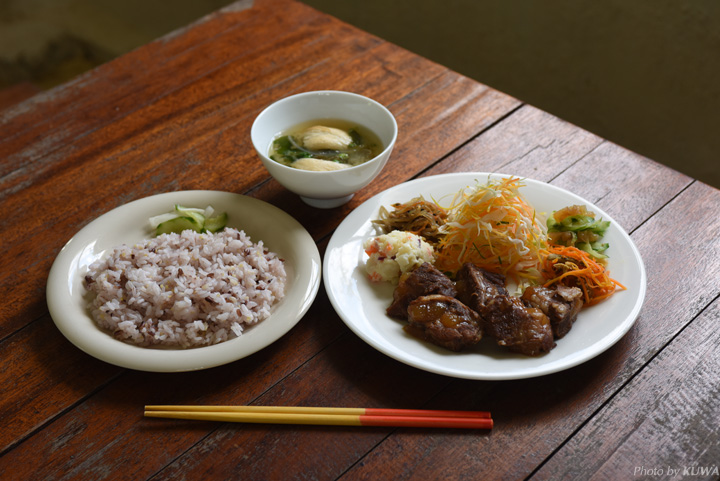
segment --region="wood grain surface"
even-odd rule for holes
[[[720,285],[720,192],[491,88],[291,0],[265,0],[250,8],[230,7],[107,64],[67,84],[0,111],[0,206],[7,215],[0,227],[3,242],[0,275],[0,479],[650,479],[648,468],[665,468],[665,479],[673,479],[667,469],[716,466],[719,454],[720,358],[717,353]],[[351,333],[334,311],[323,289],[299,324],[274,344],[244,359],[205,371],[165,374],[127,370],[96,360],[70,344],[55,327],[44,296],[48,273],[56,255],[74,234],[96,217],[130,201],[166,191],[212,189],[250,195],[282,208],[305,226],[323,253],[330,236],[346,215],[376,193],[411,179],[452,172],[501,172],[540,180],[572,191],[608,212],[631,236],[641,253],[648,276],[647,300],[635,325],[615,346],[580,366],[540,378],[512,381],[472,381],[431,374],[388,358]],[[289,94],[320,89],[349,90],[368,96],[386,105],[398,120],[399,138],[391,160],[377,179],[342,207],[321,212],[306,205],[267,175],[248,138],[252,121],[265,106]],[[251,425],[147,419],[141,415],[145,404],[247,404],[491,410],[497,427],[488,433],[466,430]]]

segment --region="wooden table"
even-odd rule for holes
[[[716,479],[720,448],[720,301],[720,191],[633,153],[522,102],[293,1],[267,0],[251,7],[242,2],[109,63],[69,83],[2,112],[0,136],[2,232],[0,346],[1,479],[525,479],[682,479]],[[516,381],[472,381],[436,375],[399,363],[373,349],[350,331],[333,310],[323,289],[300,323],[273,345],[242,360],[203,371],[167,374],[130,371],[94,359],[69,343],[54,326],[44,297],[48,271],[60,249],[81,228],[101,214],[135,199],[174,190],[209,189],[246,194],[282,208],[305,226],[323,251],[335,227],[356,207],[376,193],[411,179],[444,172],[508,172],[566,188],[604,209],[628,231],[642,254],[649,280],[645,304],[634,327],[612,348],[582,365],[551,375]],[[318,89],[348,90],[366,95],[388,106],[399,122],[400,135],[392,160],[376,180],[344,207],[321,212],[305,205],[270,178],[251,147],[248,130],[256,115],[268,104],[289,94]],[[148,404],[242,404],[475,409],[492,411],[496,426],[492,431],[251,425],[143,419],[142,406]]]

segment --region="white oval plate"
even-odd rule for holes
[[[163,372],[178,372],[204,369],[228,363],[250,355],[269,345],[289,331],[308,310],[318,292],[321,276],[321,260],[316,244],[303,226],[285,212],[263,201],[233,193],[214,191],[181,191],[156,195],[134,201],[119,207],[97,218],[82,229],[63,247],[50,270],[47,287],[47,300],[50,313],[57,327],[70,342],[90,355],[114,365],[142,371]],[[273,307],[271,316],[245,331],[242,336],[211,346],[187,349],[142,348],[119,341],[97,327],[88,310],[89,297],[82,281],[90,265],[110,252],[116,245],[133,244],[152,236],[148,221],[150,217],[171,211],[175,203],[187,206],[204,208],[210,205],[218,212],[228,212],[228,226],[244,230],[256,244],[260,239],[268,249],[286,260],[287,280],[285,297]]]
[[[403,323],[386,316],[386,308],[391,304],[393,288],[389,283],[372,283],[366,277],[364,266],[367,257],[362,248],[364,240],[379,234],[370,222],[377,218],[380,205],[388,207],[395,202],[406,202],[419,195],[441,202],[464,187],[507,175],[482,173],[456,173],[418,179],[391,188],[373,197],[354,210],[339,226],[330,240],[324,259],[324,282],[330,301],[339,315],[349,328],[370,345],[394,359],[426,371],[459,378],[483,380],[504,380],[530,378],[564,370],[593,358],[617,342],[632,326],[640,311],[646,292],[646,274],[639,252],[627,233],[605,212],[580,197],[565,190],[539,181],[525,179],[521,192],[539,213],[551,214],[555,210],[574,204],[584,204],[595,213],[612,223],[603,239],[611,245],[606,253],[610,256],[608,267],[612,277],[627,287],[627,291],[620,291],[606,301],[582,310],[571,330],[550,353],[537,357],[527,357],[504,350],[489,339],[483,339],[474,350],[456,353],[419,340],[403,331]]]

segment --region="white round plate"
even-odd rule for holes
[[[119,207],[97,218],[77,233],[64,247],[58,255],[50,271],[47,287],[47,300],[50,313],[57,327],[70,342],[90,355],[114,365],[142,371],[161,372],[178,372],[204,369],[228,363],[245,357],[271,344],[290,330],[308,310],[318,292],[321,276],[321,259],[316,245],[309,233],[294,219],[283,211],[269,204],[253,198],[232,193],[215,191],[181,191],[156,195],[134,201]],[[153,216],[172,211],[174,204],[203,208],[211,205],[216,211],[228,213],[228,226],[244,230],[256,244],[261,239],[265,246],[285,260],[287,279],[285,297],[273,307],[271,316],[245,331],[242,336],[212,346],[184,349],[143,348],[119,341],[97,327],[88,310],[89,297],[82,281],[90,265],[110,252],[116,245],[136,243],[153,235],[148,219]]]
[[[583,309],[571,330],[550,353],[537,357],[529,357],[503,350],[490,339],[483,339],[475,349],[459,353],[452,352],[410,336],[403,329],[404,322],[386,316],[386,309],[391,303],[394,286],[387,283],[373,283],[368,280],[364,267],[367,257],[362,248],[364,240],[380,234],[370,221],[377,218],[380,206],[388,207],[397,202],[406,202],[419,195],[442,203],[464,187],[507,175],[482,173],[459,173],[422,178],[393,187],[368,200],[352,212],[339,226],[330,240],[324,259],[324,283],[332,305],[349,328],[370,345],[394,359],[426,371],[459,378],[486,380],[504,380],[530,378],[564,370],[593,358],[617,342],[630,328],[639,314],[646,292],[646,274],[639,252],[627,233],[607,214],[589,202],[563,189],[535,180],[525,179],[521,191],[537,212],[547,214],[573,204],[584,204],[597,215],[612,223],[603,240],[611,245],[606,252],[610,256],[608,268],[612,277],[627,287],[602,303]]]

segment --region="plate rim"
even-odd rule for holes
[[[282,337],[296,325],[310,308],[319,291],[322,277],[322,262],[317,245],[306,229],[292,216],[278,207],[250,196],[220,190],[179,190],[148,195],[118,206],[96,217],[79,230],[66,242],[57,255],[49,271],[46,286],[46,299],[51,319],[63,336],[80,350],[97,359],[119,367],[148,372],[186,372],[206,369],[223,365],[245,358],[267,347]],[[288,266],[288,284],[284,298],[273,306],[271,316],[250,328],[242,336],[215,345],[184,349],[144,348],[117,340],[97,326],[86,307],[83,319],[77,319],[79,299],[87,293],[82,290],[73,292],[73,285],[83,273],[76,270],[79,256],[87,249],[93,250],[96,246],[89,241],[98,238],[98,231],[106,222],[147,206],[166,204],[167,213],[175,203],[190,205],[194,202],[202,202],[203,197],[209,199],[206,205],[220,202],[230,204],[241,203],[241,208],[271,214],[273,219],[280,219],[284,228],[293,233],[293,239],[303,251],[303,256],[295,255],[294,262]],[[241,215],[234,221],[231,214],[229,225],[243,231],[242,223],[249,220]],[[114,247],[124,242],[117,242],[94,253],[94,257],[104,257]],[[82,324],[87,326],[89,320],[94,326],[96,331],[80,332]],[[277,314],[293,313],[289,318],[285,316],[274,324],[269,323]],[[251,235],[252,242],[274,243],[272,239],[261,238]],[[137,220],[138,225],[146,224],[150,214]],[[287,305],[288,299],[298,301],[292,306]],[[179,199],[198,199],[187,203]],[[131,222],[120,221],[121,226]],[[101,345],[88,345],[94,341]],[[295,278],[291,284],[291,272]],[[152,235],[149,230],[146,239]],[[264,325],[273,327],[263,329]]]
[[[510,380],[525,379],[547,375],[566,370],[588,361],[606,351],[620,340],[635,324],[643,306],[647,288],[647,275],[643,260],[635,243],[621,225],[601,209],[580,196],[564,188],[525,176],[495,172],[459,172],[433,175],[410,180],[383,190],[365,201],[346,217],[336,229],[328,243],[323,260],[323,280],[326,292],[333,307],[340,318],[355,334],[378,351],[400,362],[425,371],[456,378],[476,380]],[[393,195],[396,191],[409,189],[416,185],[435,181],[458,180],[458,191],[463,183],[468,184],[479,179],[508,177],[520,178],[523,182],[557,191],[558,193],[583,200],[587,204],[594,207],[603,214],[603,218],[610,221],[626,242],[637,264],[640,283],[637,287],[638,293],[624,321],[590,346],[579,351],[565,362],[555,362],[542,367],[513,373],[473,372],[462,372],[422,362],[414,362],[396,351],[385,349],[383,345],[348,318],[335,294],[332,287],[333,275],[331,257],[339,243],[338,239],[345,228],[369,210],[370,215],[380,207],[382,198]],[[365,217],[359,225],[363,224],[370,219]],[[420,195],[420,191],[416,188],[415,195]]]

